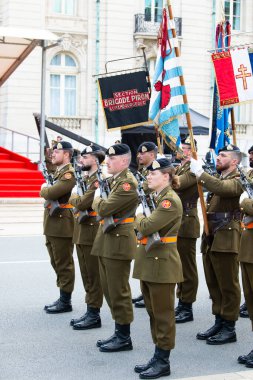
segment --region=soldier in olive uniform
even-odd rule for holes
[[[138,373],[141,379],[150,379],[157,378],[170,374],[170,361],[169,363],[170,350],[174,348],[175,344],[175,315],[174,311],[175,291],[175,285],[183,280],[182,266],[179,254],[177,250],[177,235],[180,227],[182,215],[182,205],[179,197],[172,188],[178,186],[178,178],[174,176],[175,170],[168,159],[163,158],[154,160],[148,169],[150,171],[147,177],[149,188],[156,192],[155,197],[156,209],[147,217],[142,214],[137,214],[136,221],[137,230],[142,234],[143,238],[139,241],[134,268],[133,277],[139,279],[147,311],[150,318],[150,325],[153,341],[155,345],[155,354],[147,364],[135,366],[134,370]],[[147,240],[155,233],[159,233],[161,244],[152,246],[146,251]]]
[[[181,162],[181,165],[176,168],[176,173],[179,177],[179,187],[176,191],[180,198],[183,206],[183,213],[182,222],[178,234],[177,248],[179,252],[182,264],[183,270],[184,281],[177,286],[177,296],[179,299],[178,305],[175,310],[176,318],[176,323],[185,323],[193,320],[192,303],[196,301],[196,298],[198,286],[198,275],[196,259],[196,245],[197,239],[200,235],[200,226],[197,209],[198,194],[197,183],[195,175],[190,172],[190,160],[192,156],[191,143],[189,136],[183,140],[181,146],[183,151],[184,157]],[[196,140],[194,140],[196,148],[197,146]]]
[[[249,164],[251,169],[248,171],[247,175],[249,179],[253,179],[253,146],[248,150],[249,158]],[[240,307],[240,317],[245,318],[249,318],[249,314],[247,308],[246,302],[244,302]]]
[[[58,167],[54,175],[54,185],[47,188],[47,184],[43,184],[40,195],[47,201],[48,205],[44,212],[44,234],[46,237],[46,246],[48,250],[52,266],[57,276],[57,285],[60,289],[60,298],[53,303],[44,307],[45,312],[52,314],[72,311],[71,296],[74,286],[75,274],[73,256],[73,245],[72,240],[74,224],[73,211],[73,207],[69,202],[70,195],[75,183],[74,171],[70,162],[73,151],[72,145],[68,142],[63,141],[53,146],[52,163]],[[59,201],[59,209],[55,211],[53,215],[50,215],[51,206],[50,201]]]
[[[203,254],[203,261],[206,281],[212,301],[212,311],[215,316],[215,323],[208,331],[197,333],[197,339],[206,340],[206,344],[216,345],[228,343],[236,341],[235,323],[238,318],[240,303],[240,294],[238,257],[241,227],[240,226],[240,218],[239,199],[242,192],[236,165],[241,162],[241,154],[239,148],[230,144],[219,150],[216,165],[217,171],[221,173],[220,177],[216,178],[204,172],[201,161],[191,159],[191,170],[198,178],[199,182],[207,188],[211,194],[209,197],[207,205],[207,215],[209,231],[209,236],[203,234],[201,250]]]
[[[241,201],[240,206],[243,213],[242,227],[242,233],[241,237],[239,259],[241,267],[243,289],[248,311],[252,326],[253,331],[253,253],[252,249],[253,243],[253,199],[249,197],[245,191],[241,196],[240,201]],[[253,350],[248,354],[239,356],[237,361],[241,364],[245,364],[249,368],[253,368]]]
[[[133,312],[129,280],[131,261],[134,258],[136,250],[136,237],[133,224],[134,220],[135,211],[138,204],[138,198],[136,190],[137,186],[137,182],[128,168],[131,160],[131,155],[130,148],[125,144],[117,144],[110,147],[106,152],[107,156],[106,161],[108,173],[113,175],[110,179],[110,193],[107,199],[96,196],[93,202],[92,207],[105,222],[107,217],[113,217],[116,227],[107,232],[103,232],[103,222],[101,223],[92,248],[92,254],[99,257],[99,268],[102,287],[104,295],[111,311],[112,317],[115,321],[115,332],[109,339],[97,341],[97,345],[102,352],[110,352],[132,350],[132,343],[130,335],[130,324],[133,320]]]
[[[138,147],[137,152],[137,159],[139,164],[141,168],[139,170],[141,174],[145,177],[149,174],[148,173],[147,167],[151,165],[154,160],[156,159],[158,150],[157,146],[152,142],[144,142]],[[142,294],[137,297],[132,299],[132,301],[135,305],[135,307],[140,308],[144,308],[145,304],[143,299],[143,295]],[[145,192],[145,194],[149,194],[150,190],[147,185],[147,181],[146,180],[143,184],[143,188]]]
[[[95,191],[98,187],[97,172],[97,159],[101,164],[104,160],[106,154],[98,147],[91,145],[84,149],[81,154],[80,161],[82,165],[82,170],[88,172],[88,174],[85,179],[87,190],[82,196],[75,194],[72,195],[69,202],[74,206],[77,213],[75,213],[75,224],[73,237],[73,241],[76,245],[78,259],[83,283],[86,294],[85,301],[87,305],[87,312],[79,318],[70,320],[74,330],[83,330],[101,327],[100,310],[103,300],[103,294],[100,279],[98,263],[98,257],[90,255],[94,239],[95,239],[99,224],[96,218],[96,214],[91,207],[94,197]],[[85,219],[81,213],[86,211],[88,215]]]

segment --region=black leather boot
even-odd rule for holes
[[[155,349],[155,352],[152,358],[145,364],[140,365],[136,365],[134,368],[134,370],[136,373],[140,373],[145,371],[150,368],[153,363],[156,359],[157,346]]]
[[[71,293],[68,293],[62,290],[60,290],[60,298],[56,304],[47,308],[46,311],[47,313],[52,314],[56,314],[61,313],[68,312],[72,311],[71,298]]]
[[[73,326],[74,324],[82,322],[86,317],[88,311],[86,311],[81,317],[77,318],[75,318],[71,319],[70,324],[70,326]]]
[[[250,354],[244,355],[239,356],[237,360],[239,361],[237,362],[241,364],[245,364],[249,361],[253,361],[253,350],[249,353]]]
[[[98,347],[102,347],[100,346],[105,345],[111,342],[112,341],[116,340],[117,337],[115,332],[112,336],[106,339],[102,340],[102,339],[97,341],[96,346]]]
[[[54,306],[59,302],[60,298],[57,299],[57,300],[50,304],[44,306],[44,309],[45,311],[49,308]]]
[[[182,302],[181,309],[177,315],[176,314],[175,321],[177,323],[184,323],[188,322],[193,321],[192,303],[188,303]]]
[[[204,340],[208,339],[208,338],[213,336],[219,332],[221,330],[222,326],[222,322],[223,320],[220,315],[216,315],[215,318],[215,324],[210,328],[204,332],[198,332],[196,338],[200,340]]]
[[[140,379],[156,379],[161,377],[170,375],[170,363],[169,358],[170,354],[170,350],[164,350],[157,347],[157,349],[155,355],[155,359],[151,365],[147,370],[140,373],[139,375]]]
[[[141,300],[134,303],[136,304],[134,304],[136,308],[145,308],[145,304],[144,299]]]
[[[115,332],[116,338],[100,346],[99,350],[102,352],[115,352],[131,350],[133,349],[132,343],[130,335],[130,324],[122,325],[116,323],[116,328]]]
[[[84,330],[96,328],[100,328],[101,327],[100,310],[99,308],[93,308],[88,305],[87,307],[87,311],[86,316],[83,320],[79,322],[74,324],[73,327],[74,330]]]
[[[240,306],[240,311],[239,313],[240,317],[245,318],[249,318],[248,310],[247,307],[246,302]]]
[[[176,308],[175,309],[175,316],[177,316],[180,312],[182,309],[182,305],[183,307],[182,302],[179,298],[178,303],[178,304]]]
[[[134,303],[135,305],[135,303],[143,300],[143,296],[141,293],[138,297],[132,298],[132,303]]]
[[[236,322],[232,321],[223,320],[221,329],[217,334],[210,337],[206,340],[206,343],[210,345],[220,345],[233,342],[236,342],[237,338],[236,337],[235,327],[235,323]]]

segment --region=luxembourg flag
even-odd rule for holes
[[[180,84],[180,76],[182,76],[182,68],[178,57],[176,56],[175,49],[178,45],[178,40],[172,36],[172,29],[175,29],[175,25],[174,20],[168,20],[166,9],[163,9],[163,20],[161,25],[160,34],[158,38],[159,43],[156,64],[153,79],[151,96],[149,110],[149,117],[158,127],[166,143],[173,149],[179,146],[180,142],[180,134],[178,118],[181,115],[188,112],[188,105],[184,103],[183,96],[185,93],[185,87]]]
[[[253,73],[252,60],[247,48],[238,48],[231,50],[212,54],[212,59],[214,66],[216,76],[216,80],[220,99],[220,105],[226,107],[235,104],[246,102],[253,101]]]

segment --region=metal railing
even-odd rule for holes
[[[145,18],[145,14],[136,14],[135,17],[135,29],[134,33],[143,33],[152,34],[156,35],[158,33],[160,26],[160,22],[147,21]],[[176,17],[174,17],[175,25],[177,36],[177,37],[181,37],[182,35],[182,18]]]
[[[0,126],[0,145],[14,152],[22,155],[34,161],[39,160],[39,139],[17,131],[7,128]]]

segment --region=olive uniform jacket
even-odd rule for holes
[[[58,200],[59,204],[62,205],[68,204],[71,193],[71,191],[75,185],[74,169],[73,169],[71,164],[68,164],[55,173],[54,178],[54,182],[53,186],[49,187],[45,187],[41,189],[40,196],[47,200]],[[43,225],[44,229],[44,235],[56,237],[72,237],[73,235],[74,222],[72,209],[66,208],[62,208],[53,216],[49,216],[49,209],[45,209],[44,214],[44,221]]]
[[[253,243],[253,229],[251,228],[248,229],[246,225],[243,229],[242,227],[242,232],[240,244],[240,252],[238,257],[239,261],[249,263],[253,263],[253,249],[252,251]],[[241,210],[244,214],[244,216],[243,221],[248,218],[248,223],[246,224],[250,224],[253,223],[253,199],[244,199],[240,205],[241,209]],[[251,181],[253,177],[253,170],[248,171],[248,177]]]
[[[198,216],[197,206],[197,202],[199,197],[197,186],[197,182],[196,178],[194,174],[190,172],[190,160],[181,166],[176,167],[176,173],[179,177],[179,188],[175,190],[180,198],[183,206],[183,213],[182,222],[178,234],[179,237],[188,238],[196,238],[200,237],[200,224]]]
[[[73,244],[81,244],[91,246],[93,243],[96,236],[99,224],[96,218],[96,215],[91,214],[95,214],[91,208],[94,197],[95,191],[99,186],[97,178],[96,172],[89,177],[86,177],[85,179],[87,190],[83,196],[80,196],[76,194],[71,196],[69,201],[77,210],[82,211],[87,211],[92,215],[81,223],[78,222],[79,215],[77,212],[75,215],[75,220],[73,238]]]
[[[92,207],[102,218],[111,216],[115,219],[124,218],[133,218],[138,204],[137,186],[137,182],[133,175],[128,168],[115,177],[110,178],[110,184],[111,190],[107,200],[99,197],[96,197],[93,202]],[[101,224],[99,228],[93,246],[91,254],[97,256],[113,259],[124,260],[131,260],[134,258],[136,250],[136,238],[133,222],[118,224],[114,229],[107,233],[103,233],[102,226]]]
[[[224,222],[222,226],[215,231],[213,241],[210,248],[213,251],[218,252],[239,253],[240,234],[241,232],[239,210],[239,198],[243,191],[239,181],[239,173],[235,170],[228,174],[225,178],[221,177],[214,177],[204,172],[199,178],[199,182],[211,193],[208,198],[207,209],[207,217],[216,214],[218,218],[220,213],[238,213],[229,221],[227,223],[222,215],[219,221]],[[202,238],[201,252],[205,254],[208,250],[208,246],[205,237],[203,233]],[[211,223],[208,222],[210,233],[212,229]]]
[[[138,245],[136,258],[134,268],[133,277],[144,281],[158,283],[177,283],[183,281],[183,275],[181,262],[179,254],[177,250],[176,240],[174,243],[164,243],[158,246],[151,248],[146,253],[145,245]],[[160,237],[176,237],[180,227],[182,215],[182,205],[180,199],[176,193],[168,186],[155,198],[156,208],[148,218],[141,214],[138,214],[136,218],[136,225],[137,229],[142,235],[147,236],[159,231]]]

